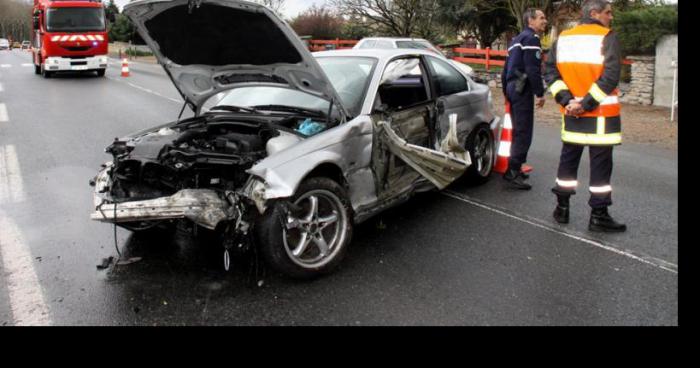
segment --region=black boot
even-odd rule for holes
[[[556,193],[557,197],[557,201],[558,203],[553,213],[554,219],[559,223],[565,224],[569,223],[569,201],[570,195],[564,195]]]
[[[602,207],[604,208],[593,209],[591,213],[589,224],[589,231],[606,232],[622,232],[626,231],[626,225],[621,223],[616,222],[609,214],[606,207]]]
[[[533,187],[531,185],[524,182],[525,179],[520,171],[520,170],[509,169],[504,173],[503,178],[509,183],[509,187],[514,189],[525,190],[529,190]]]

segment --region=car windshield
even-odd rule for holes
[[[396,43],[398,48],[419,49],[432,51],[437,53],[441,53],[436,48],[426,41],[410,40],[411,41],[397,41]]]
[[[47,30],[51,32],[70,31],[105,31],[105,21],[104,10],[101,8],[59,7],[61,8],[48,8],[46,16]]]
[[[367,57],[319,57],[317,60],[347,109],[352,116],[357,116],[360,112],[372,74],[377,61],[376,59]]]
[[[297,107],[308,110],[318,111],[326,114],[329,107],[329,102],[319,97],[293,89],[270,86],[250,86],[236,88],[216,94],[208,99],[203,106],[203,112],[209,111],[215,106],[257,107],[258,110],[264,110],[285,111],[279,106]],[[333,86],[338,93],[343,105],[351,116],[359,114],[369,82],[371,73],[376,63],[376,59],[364,57],[321,57],[317,60]]]
[[[203,110],[210,110],[215,106],[228,106],[247,107],[275,105],[280,106],[299,107],[304,109],[317,111],[325,113],[328,109],[329,105],[328,101],[312,95],[292,89],[280,87],[268,86],[251,86],[249,87],[240,87],[217,94],[208,99],[203,106]],[[259,110],[266,110],[263,106]]]

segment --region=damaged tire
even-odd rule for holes
[[[289,277],[304,279],[312,278],[331,272],[341,263],[352,235],[352,224],[351,209],[345,189],[341,185],[330,179],[322,177],[313,177],[302,182],[294,196],[288,201],[277,201],[269,207],[256,226],[257,243],[267,263],[275,270]]]
[[[469,151],[472,163],[465,174],[466,179],[471,183],[480,184],[486,182],[489,178],[493,170],[494,165],[495,149],[494,139],[488,125],[484,124],[480,124],[470,133],[466,141],[465,148]]]

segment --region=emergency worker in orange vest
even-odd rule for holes
[[[620,79],[621,59],[618,37],[609,29],[613,18],[611,4],[604,0],[586,0],[583,5],[583,17],[577,26],[561,33],[549,52],[545,66],[545,80],[562,113],[562,148],[555,186],[551,191],[556,194],[558,203],[552,216],[559,223],[569,223],[569,200],[577,186],[577,172],[583,150],[588,145],[590,160],[589,204],[592,209],[588,230],[606,232],[622,232],[626,230],[626,225],[616,222],[606,210],[612,203],[611,195],[612,189],[610,182],[613,164],[613,147],[621,143],[621,121],[617,87]]]

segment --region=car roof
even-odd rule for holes
[[[368,37],[360,40],[360,41],[369,40],[380,40],[401,41],[428,41],[422,38],[415,38],[395,37]]]
[[[390,59],[397,56],[408,55],[426,55],[435,56],[435,52],[419,49],[344,49],[340,50],[332,50],[315,52],[311,54],[316,57],[349,57],[353,56],[358,57],[369,57],[382,60],[383,59]]]

